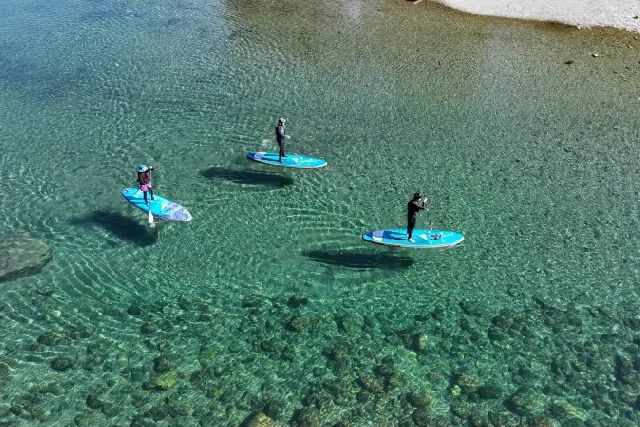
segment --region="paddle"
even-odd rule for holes
[[[148,221],[150,228],[155,228],[155,225],[154,218],[150,210],[149,210],[148,215]],[[150,207],[148,208],[150,209]]]

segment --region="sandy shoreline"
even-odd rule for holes
[[[640,33],[640,0],[566,0],[562,1],[546,0],[522,0],[518,1],[502,0],[434,0],[445,5],[466,12],[476,14],[532,20],[558,22],[581,27],[612,27]]]

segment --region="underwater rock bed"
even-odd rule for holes
[[[638,425],[640,401],[640,317],[603,307],[560,307],[536,297],[519,310],[505,308],[498,311],[470,301],[404,313],[378,306],[365,314],[347,308],[329,309],[298,294],[272,298],[253,294],[233,303],[182,298],[177,301],[144,300],[122,303],[104,296],[98,309],[72,317],[60,312],[55,293],[32,288],[30,298],[45,327],[33,339],[0,359],[0,424],[11,425],[22,422],[53,422],[61,417],[73,419],[76,425],[249,425],[253,426],[376,425],[428,426],[439,425],[497,426],[522,425]],[[11,393],[25,374],[21,359],[38,364],[48,372],[20,393]],[[107,325],[123,327],[131,344],[123,345],[105,335]],[[11,317],[18,313],[4,308],[0,314]],[[56,396],[54,413],[48,393]]]

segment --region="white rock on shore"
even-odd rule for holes
[[[433,0],[453,8],[470,13],[484,15],[563,23],[580,27],[612,27],[640,33],[640,0],[520,0],[516,1],[510,0]]]

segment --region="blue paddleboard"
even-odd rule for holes
[[[192,218],[191,214],[184,207],[177,203],[167,199],[157,194],[154,194],[154,200],[151,200],[150,195],[148,195],[149,204],[145,203],[144,199],[143,192],[137,188],[126,188],[122,190],[122,195],[129,203],[146,212],[150,211],[152,215],[165,220],[174,221],[190,221]]]
[[[288,167],[293,168],[318,168],[326,166],[327,162],[324,160],[315,158],[292,153],[288,154],[284,157],[282,162],[278,162],[279,156],[277,152],[250,152],[245,156],[250,160],[274,166]]]
[[[412,237],[415,242],[410,242],[407,238],[406,229],[402,228],[379,230],[372,230],[365,232],[361,237],[365,241],[381,245],[406,248],[418,248],[437,249],[448,248],[460,244],[464,239],[463,235],[454,231],[430,229],[414,229]]]

